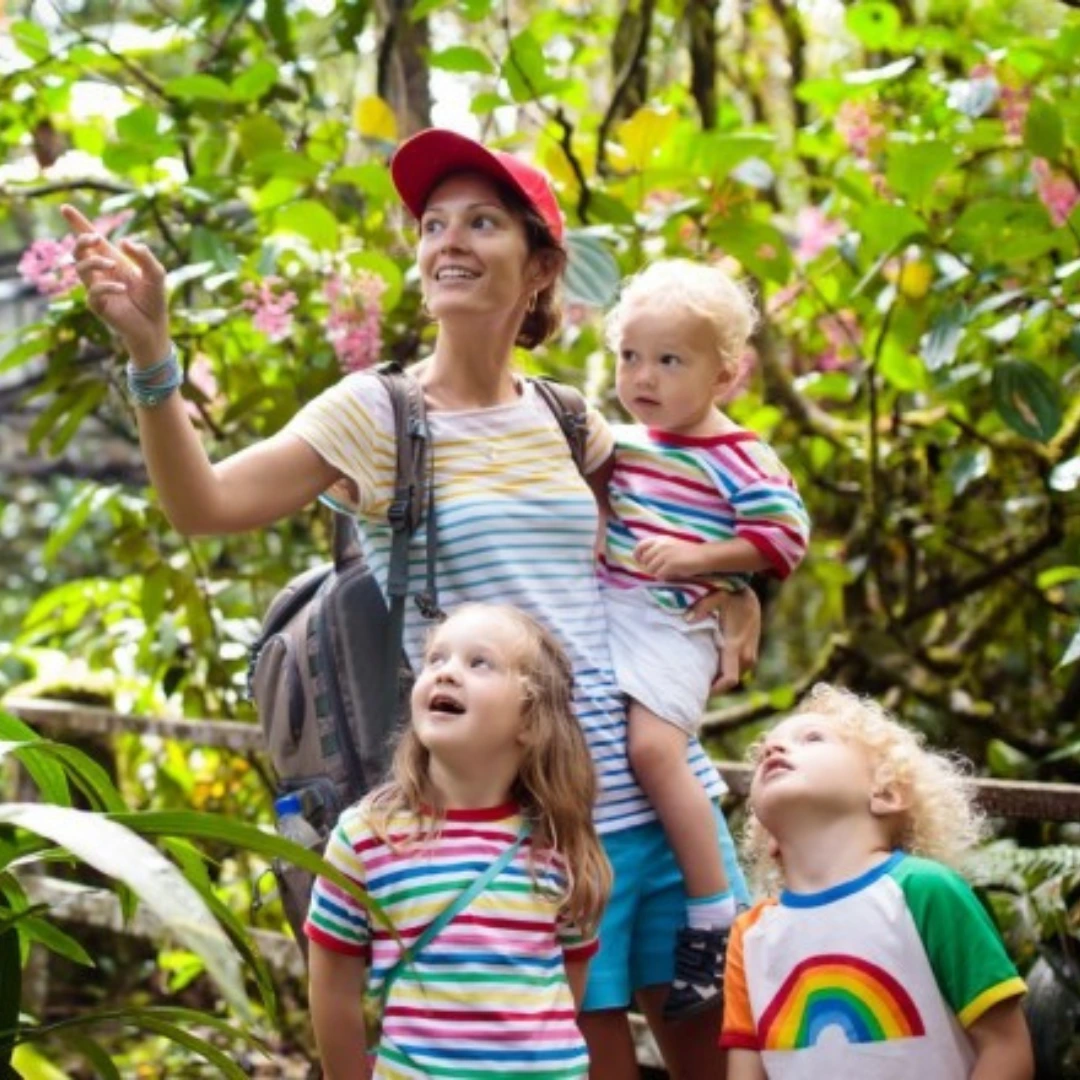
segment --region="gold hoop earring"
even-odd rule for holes
[[[534,292],[531,296],[526,310],[529,315],[536,311],[538,300],[538,292]]]
[[[432,315],[430,309],[428,308],[426,295],[421,295],[420,307],[422,312],[427,318],[431,319]]]

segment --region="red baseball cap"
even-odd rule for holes
[[[402,202],[414,217],[419,219],[432,190],[448,175],[461,171],[477,172],[516,191],[540,216],[556,241],[561,242],[564,234],[563,218],[548,177],[544,172],[503,151],[490,150],[474,140],[445,129],[431,128],[418,133],[402,143],[393,156],[390,165],[391,177]]]

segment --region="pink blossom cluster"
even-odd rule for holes
[[[855,358],[857,347],[862,339],[862,332],[854,312],[849,309],[845,309],[818,319],[818,326],[827,341],[827,348],[816,357],[814,367],[820,371],[830,371],[849,367]]]
[[[807,206],[799,210],[795,223],[797,244],[793,254],[797,263],[805,264],[811,261],[834,244],[846,231],[843,223],[829,218],[819,207]]]
[[[1055,172],[1048,161],[1042,158],[1036,158],[1032,167],[1038,196],[1048,211],[1055,227],[1062,227],[1080,202],[1080,191],[1072,178],[1061,172]]]
[[[223,399],[209,359],[204,354],[197,354],[189,365],[186,376],[186,382],[197,390],[203,396],[208,407],[214,407],[222,404]],[[203,417],[195,401],[185,400],[184,405],[188,414],[193,420],[200,421]]]
[[[382,298],[387,285],[381,276],[365,271],[360,271],[349,277],[334,273],[324,285],[324,295],[330,306],[327,326],[329,339],[342,369],[347,372],[362,370],[378,361],[382,348],[381,320],[382,316]]]
[[[48,297],[57,297],[71,291],[79,282],[74,263],[75,234],[67,233],[58,240],[51,238],[42,238],[31,243],[22,256],[17,266],[17,271],[24,281],[36,288],[39,293]],[[115,214],[102,216],[93,222],[94,229],[103,237],[131,219],[133,212],[129,210]]]
[[[1027,116],[1032,96],[1032,88],[1028,86],[1019,86],[1001,85],[999,93],[999,112],[1007,138],[1013,141],[1017,141],[1023,138]]]
[[[834,121],[835,127],[844,142],[856,157],[863,161],[869,160],[873,146],[885,136],[886,132],[884,125],[877,121],[869,105],[858,100],[847,100],[840,107]]]
[[[282,342],[291,334],[293,326],[292,310],[298,302],[295,292],[281,289],[282,280],[274,275],[264,278],[258,285],[248,282],[242,287],[246,297],[242,306],[252,314],[252,324],[255,329],[265,334],[271,342]]]

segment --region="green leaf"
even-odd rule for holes
[[[28,755],[20,759],[24,767],[37,787],[43,799],[56,805],[67,806],[71,804],[70,792],[65,773],[61,765],[46,757],[32,755]],[[36,732],[19,718],[0,709],[0,739],[14,743],[34,743],[42,741]]]
[[[786,283],[790,278],[792,271],[790,247],[783,235],[774,226],[751,220],[723,219],[710,228],[709,237],[722,250],[736,257],[749,272],[779,283]]]
[[[241,150],[245,158],[252,160],[260,155],[281,151],[285,145],[285,134],[280,124],[272,118],[262,113],[258,113],[252,116],[246,117],[236,126]]]
[[[919,204],[931,193],[938,178],[952,166],[956,156],[952,147],[941,141],[927,141],[915,143],[907,143],[894,140],[890,144],[886,174],[888,182],[897,194],[911,202]]]
[[[1066,583],[1080,580],[1080,566],[1059,566],[1050,568],[1039,573],[1036,578],[1037,588],[1045,590]]]
[[[1078,629],[1059,662],[1058,667],[1063,667],[1071,664],[1080,659],[1080,629]]]
[[[205,841],[221,841],[270,858],[278,858],[325,878],[350,895],[371,916],[394,934],[393,926],[383,910],[367,893],[359,889],[352,881],[319,855],[279,836],[233,820],[207,813],[192,811],[171,811],[112,814],[109,819],[146,836],[183,837]]]
[[[909,56],[878,68],[861,70],[845,73],[843,77],[844,82],[850,85],[869,85],[894,80],[907,73],[917,62],[917,57]]]
[[[339,244],[339,227],[336,218],[324,205],[313,200],[301,200],[283,208],[275,214],[274,229],[279,232],[291,232],[304,237],[315,249],[328,250],[336,249]]]
[[[209,974],[231,1006],[244,1018],[250,1018],[250,1007],[244,987],[240,957],[199,894],[179,870],[155,848],[123,826],[101,814],[41,804],[11,803],[0,806],[0,820],[50,839],[101,872],[128,885],[180,943],[203,958]]]
[[[903,346],[890,336],[884,344],[878,361],[877,370],[890,385],[902,392],[913,392],[927,388],[926,370],[919,355]]]
[[[11,38],[18,49],[32,61],[39,62],[48,58],[50,54],[50,45],[48,35],[43,26],[24,20],[19,20],[10,24],[9,31]]]
[[[493,74],[496,69],[489,58],[479,50],[470,46],[460,45],[450,47],[431,54],[429,58],[430,67],[457,73],[466,73]]]
[[[228,84],[211,75],[199,73],[175,78],[166,83],[164,89],[169,96],[191,101],[202,100],[221,103],[232,102],[235,96]]]
[[[11,370],[43,355],[48,351],[49,339],[46,335],[35,336],[31,335],[0,358],[0,373]]]
[[[254,102],[264,96],[278,81],[278,68],[268,60],[264,58],[259,60],[235,79],[231,85],[231,95],[234,100],[245,102]]]
[[[501,75],[506,81],[515,103],[524,103],[540,97],[547,91],[549,84],[545,59],[540,42],[526,29],[515,36],[502,66]]]
[[[39,916],[30,916],[20,922],[21,933],[29,939],[38,943],[53,952],[77,964],[92,968],[96,966],[95,961],[78,942],[66,933]]]
[[[1034,156],[1054,161],[1061,155],[1064,143],[1064,128],[1061,116],[1057,108],[1045,99],[1036,97],[1031,103],[1027,114],[1024,139],[1026,146]]]
[[[845,20],[848,30],[866,47],[873,50],[885,49],[895,45],[901,26],[901,17],[894,6],[881,0],[862,0],[850,7],[846,13]]]
[[[1058,388],[1046,373],[1030,362],[1017,360],[1003,360],[994,367],[991,389],[996,410],[1009,427],[1023,436],[1045,443],[1050,441],[1061,425],[1062,409]]]
[[[566,294],[572,301],[602,308],[612,303],[617,295],[620,279],[619,265],[606,245],[596,237],[579,230],[571,230],[566,237],[568,260],[564,284]]]
[[[993,776],[1015,779],[1030,775],[1034,768],[1034,763],[1028,755],[1000,739],[989,740],[986,752],[988,765]]]
[[[868,206],[855,216],[853,224],[874,254],[887,251],[892,252],[925,235],[926,228],[921,219],[907,207],[876,203]]]
[[[291,61],[297,59],[291,35],[291,25],[286,9],[286,0],[265,0],[265,21],[278,52],[283,59]]]
[[[65,1034],[64,1043],[65,1047],[69,1047],[84,1058],[92,1067],[96,1073],[97,1080],[122,1080],[121,1075],[108,1052],[97,1042],[85,1034],[70,1031]]]
[[[927,369],[932,372],[953,364],[960,344],[964,336],[968,315],[966,306],[961,300],[946,307],[938,314],[923,342],[922,355]]]

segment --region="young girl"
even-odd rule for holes
[[[753,815],[747,841],[757,869],[779,870],[785,885],[778,898],[765,900],[737,920],[729,945],[722,1045],[730,1049],[728,1080],[828,1077],[1013,1080],[1034,1076],[1033,1059],[1020,1001],[1025,989],[988,915],[963,880],[944,864],[956,862],[979,836],[981,827],[963,772],[952,759],[926,749],[920,736],[891,719],[881,707],[841,690],[819,684],[791,717],[778,724],[759,745],[750,799]]]
[[[391,781],[343,814],[328,844],[327,858],[366,890],[387,914],[400,941],[416,952],[386,981],[402,955],[399,941],[331,883],[317,880],[306,930],[310,943],[310,997],[313,1022],[327,1078],[452,1076],[462,1078],[527,1074],[534,1078],[584,1077],[588,1071],[588,1054],[576,1021],[589,958],[597,948],[595,932],[610,887],[610,871],[591,820],[596,778],[573,707],[571,664],[550,633],[516,608],[498,605],[465,605],[433,632],[412,695],[412,720],[396,751]],[[507,864],[421,948],[416,939],[498,860]],[[366,983],[369,994],[382,1001],[382,1033],[377,1049],[366,1046],[361,988]],[[368,1049],[376,1052],[372,1072],[367,1066]]]
[[[686,611],[703,596],[732,585],[724,576],[765,570],[785,578],[805,554],[809,519],[791,478],[770,448],[756,435],[737,426],[714,406],[717,397],[731,393],[757,316],[749,294],[720,269],[683,260],[656,262],[628,283],[608,321],[609,340],[617,355],[616,387],[621,403],[640,425],[617,427],[615,468],[609,486],[610,511],[601,568],[614,666],[619,687],[629,698],[629,757],[636,776],[665,828],[687,883],[687,924],[677,938],[675,975],[664,1015],[675,1020],[718,1004],[727,932],[735,916],[735,899],[718,850],[718,810],[686,762],[688,741],[697,731],[717,668],[718,642],[713,626],[686,622]]]

